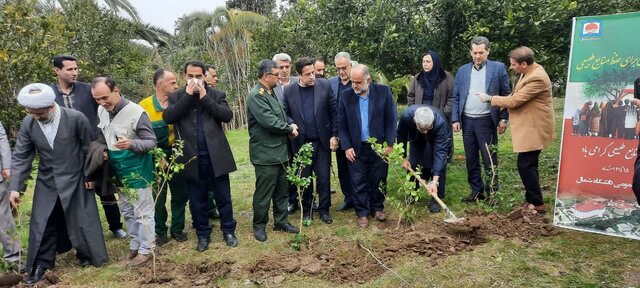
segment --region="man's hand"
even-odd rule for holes
[[[507,129],[508,125],[503,121],[499,121],[499,123],[497,129],[499,134],[503,134]]]
[[[187,80],[187,85],[185,90],[187,94],[192,95],[194,94],[195,86],[196,88],[196,83],[195,78],[192,78]]]
[[[114,144],[114,148],[115,147],[122,150],[127,150],[131,148],[131,140],[123,136],[119,136],[118,138],[119,140]]]
[[[407,159],[403,159],[403,161],[401,165],[403,169],[407,170],[405,171],[410,171],[411,169],[411,164]]]
[[[199,99],[200,99],[204,98],[207,94],[207,91],[204,85],[205,81],[203,80],[199,80],[199,85],[197,86],[199,90]]]
[[[330,140],[330,147],[329,147],[331,151],[336,151],[338,148],[339,142],[337,137],[331,137]]]
[[[435,197],[437,194],[437,190],[438,188],[434,181],[431,181],[427,183],[427,190],[429,195],[433,197]]]
[[[355,155],[355,150],[352,148],[348,148],[350,149],[345,150],[345,155],[347,159],[351,162],[355,162],[356,154]]]
[[[8,168],[4,168],[1,173],[2,173],[3,178],[8,179],[10,178],[10,169]]]
[[[90,190],[91,190],[95,189],[95,182],[93,181],[89,182],[85,182],[85,189]]]
[[[491,100],[491,96],[488,95],[488,94],[480,92],[476,92],[475,94],[479,97],[481,102],[484,103],[490,102]]]
[[[384,151],[384,155],[388,156],[389,155],[392,153],[394,148],[392,147],[394,146],[389,146],[385,147]]]
[[[105,151],[107,150],[103,151],[103,160],[105,161],[109,160],[109,156],[107,151]]]
[[[291,126],[293,130],[292,131],[289,135],[290,140],[291,139],[295,139],[299,134],[298,130],[298,126],[295,124],[290,124],[290,126]]]
[[[452,128],[454,132],[460,132],[461,128],[461,123],[459,122],[453,122],[452,124]]]
[[[22,201],[20,197],[20,193],[16,191],[11,191],[10,194],[9,199],[12,206],[13,207],[17,209],[19,205],[20,205]]]

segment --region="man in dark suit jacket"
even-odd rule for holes
[[[445,194],[446,174],[447,157],[452,144],[452,131],[447,118],[439,109],[432,106],[418,104],[410,107],[404,110],[400,118],[397,131],[397,143],[404,143],[405,148],[408,141],[411,142],[409,160],[405,159],[402,166],[408,171],[410,167],[414,169],[418,166],[422,166],[422,178],[428,179],[432,177],[432,181],[428,182],[429,189],[437,192],[439,198],[444,198]],[[441,207],[433,198],[428,205],[429,210],[433,213],[439,212]]]
[[[383,211],[385,198],[384,191],[379,190],[380,184],[387,179],[388,166],[367,142],[370,137],[375,137],[379,143],[387,143],[384,153],[388,154],[392,152],[396,136],[397,115],[395,102],[389,86],[367,82],[370,76],[367,66],[358,64],[352,67],[351,74],[352,87],[342,93],[339,105],[339,130],[340,146],[349,162],[349,171],[351,176],[353,191],[352,199],[356,213],[358,226],[362,228],[368,227],[368,216],[372,213],[377,221],[386,221],[386,216]]]
[[[485,37],[479,36],[473,38],[470,45],[470,51],[473,61],[460,67],[456,75],[452,98],[452,127],[455,132],[462,130],[468,177],[468,181],[471,187],[471,193],[462,200],[466,203],[484,199],[490,197],[491,191],[497,191],[499,187],[496,168],[498,163],[497,153],[489,147],[498,144],[498,134],[505,133],[508,122],[508,112],[479,101],[475,93],[485,93],[492,95],[506,96],[510,94],[509,78],[503,63],[487,60],[490,50],[490,41]],[[483,182],[478,153],[482,156],[483,164],[487,178]]]
[[[169,105],[163,113],[163,119],[169,124],[174,124],[174,131],[176,139],[184,140],[184,155],[179,161],[187,164],[181,175],[187,179],[189,190],[189,200],[191,212],[194,216],[196,232],[198,237],[197,251],[203,251],[208,249],[212,228],[208,222],[208,193],[209,187],[213,187],[215,200],[220,216],[220,228],[223,233],[223,238],[228,246],[235,247],[239,244],[235,235],[236,221],[233,216],[229,174],[237,169],[230,147],[221,124],[231,122],[233,114],[227,102],[225,93],[217,89],[208,87],[204,82],[205,64],[199,61],[190,61],[184,64],[184,69],[188,82],[187,87],[179,89],[169,97]],[[194,157],[198,158],[190,161]]]
[[[98,119],[97,114],[98,104],[93,98],[91,91],[91,85],[83,82],[77,81],[78,70],[77,59],[69,55],[55,55],[52,60],[57,79],[57,82],[50,85],[55,93],[55,102],[61,107],[72,109],[82,112],[89,120],[95,138],[102,133],[98,127]],[[112,191],[101,191],[97,188],[96,192],[100,198],[109,228],[116,238],[122,239],[127,237],[127,233],[123,230],[120,211],[115,196]]]
[[[332,77],[328,79],[329,83],[334,95],[336,96],[336,103],[340,103],[340,97],[342,92],[351,88],[350,74],[352,65],[351,57],[349,53],[345,52],[340,52],[335,55],[334,62],[338,75]],[[344,196],[344,202],[335,209],[338,211],[344,211],[353,208],[353,204],[351,199],[352,191],[352,187],[351,180],[348,169],[348,161],[343,150],[339,149],[336,152],[336,157],[338,176],[341,190]]]
[[[311,143],[313,147],[312,165],[305,168],[302,173],[303,178],[311,175],[312,169],[316,176],[316,190],[320,198],[318,209],[321,220],[330,225],[333,221],[328,209],[331,205],[330,192],[330,169],[331,151],[335,151],[338,145],[337,134],[337,107],[336,100],[327,80],[323,79],[315,79],[314,70],[314,61],[310,58],[301,58],[296,62],[295,67],[299,77],[299,82],[285,87],[283,100],[284,108],[288,118],[288,122],[297,124],[299,136],[292,140],[293,154],[297,153],[304,144]],[[311,219],[312,192],[314,188],[310,185],[303,193],[303,218]]]

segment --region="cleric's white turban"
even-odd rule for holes
[[[38,109],[49,107],[54,104],[55,100],[55,94],[52,88],[48,85],[40,83],[34,83],[28,85],[21,89],[18,95],[18,103],[22,106],[27,108]]]

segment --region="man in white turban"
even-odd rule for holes
[[[36,83],[23,87],[18,96],[18,102],[30,113],[23,120],[13,154],[10,175],[11,179],[9,188],[11,204],[16,208],[21,204],[20,193],[26,190],[25,180],[31,173],[32,161],[37,151],[39,158],[38,173],[34,191],[32,212],[30,222],[27,268],[29,275],[25,282],[27,286],[34,285],[43,278],[46,271],[54,267],[56,253],[68,252],[73,247],[77,251],[76,256],[82,266],[92,265],[99,266],[107,262],[106,249],[94,194],[87,191],[83,171],[86,156],[93,133],[89,120],[80,112],[58,106],[54,101],[55,97],[54,91],[48,85]]]

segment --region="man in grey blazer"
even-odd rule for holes
[[[9,193],[7,193],[7,181],[10,176],[11,160],[11,150],[7,135],[3,126],[0,123],[0,168],[1,172],[0,177],[0,241],[3,246],[3,258],[6,262],[15,264],[16,271],[24,269],[24,263],[20,263],[20,240],[18,236],[14,220],[11,211],[9,197]]]
[[[278,81],[276,86],[273,90],[279,102],[283,104],[284,87],[290,84],[294,83],[298,83],[298,77],[291,76],[292,63],[292,59],[288,54],[284,53],[280,53],[275,55],[274,55],[272,60],[276,63],[280,71],[278,75]]]

